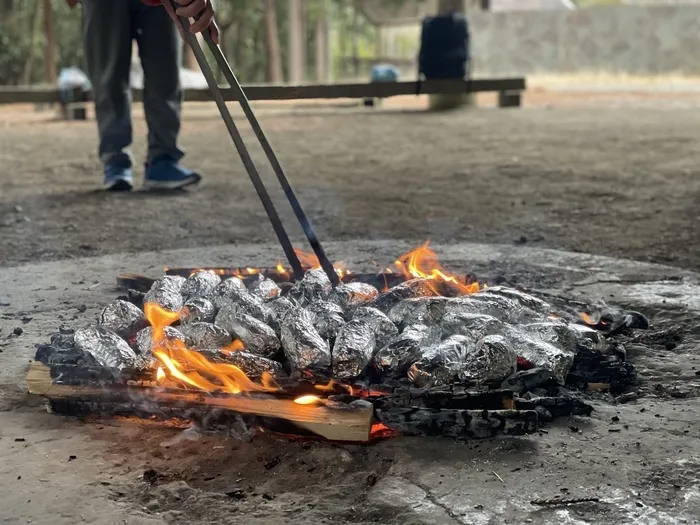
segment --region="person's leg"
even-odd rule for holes
[[[130,147],[132,140],[131,105],[129,83],[133,29],[127,0],[83,0],[83,39],[88,75],[92,84],[99,135],[99,154],[104,166],[105,176],[105,188],[115,190],[131,190],[131,171],[132,161]]]
[[[180,127],[181,108],[183,95],[179,77],[181,57],[182,41],[175,26],[163,7],[148,7],[139,0],[130,0],[135,15],[137,40],[144,73],[144,108],[149,131],[146,176],[146,185],[150,187],[176,188],[199,182],[200,176],[178,165],[184,154],[177,144]]]

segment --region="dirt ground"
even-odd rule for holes
[[[409,98],[389,102],[384,111],[308,106],[303,109],[263,106],[260,119],[322,239],[390,239],[525,243],[697,268],[700,264],[700,235],[697,228],[700,193],[700,111],[697,94],[548,93],[536,91],[527,96],[524,110],[481,109],[440,114],[424,113],[425,100]],[[188,105],[181,143],[189,154],[186,163],[206,176],[198,190],[166,198],[142,192],[116,196],[95,192],[101,181],[94,122],[47,122],[52,113],[31,114],[31,108],[0,108],[0,160],[3,166],[0,199],[0,265],[120,252],[273,240],[274,235],[221,121],[211,105]],[[253,151],[295,239],[301,234],[257,146]],[[135,126],[137,160],[143,156],[144,121],[138,116]],[[242,125],[250,145],[253,135]]]
[[[0,196],[0,360],[0,517],[3,523],[133,525],[245,523],[249,525],[370,524],[413,525],[594,524],[667,525],[700,523],[700,356],[700,314],[664,305],[648,310],[642,300],[637,306],[652,317],[653,333],[627,351],[644,381],[639,399],[623,405],[597,399],[592,418],[568,418],[527,439],[501,439],[459,444],[450,440],[397,438],[367,447],[296,441],[268,434],[249,442],[129,420],[85,422],[46,414],[23,394],[22,378],[34,348],[65,322],[76,327],[91,320],[117,293],[106,285],[118,270],[154,271],[163,265],[157,256],[145,259],[135,252],[232,244],[241,246],[273,240],[273,233],[220,121],[209,106],[188,106],[182,140],[190,164],[207,177],[198,190],[167,197],[140,192],[129,195],[105,195],[94,191],[100,182],[94,123],[46,122],[47,115],[0,108],[0,155],[3,187]],[[419,104],[388,104],[386,109],[263,107],[260,118],[323,240],[347,241],[346,254],[355,246],[367,265],[373,253],[362,240],[391,239],[418,242],[428,238],[446,245],[468,241],[549,247],[656,262],[696,270],[700,267],[700,167],[700,108],[694,97],[676,96],[660,101],[646,95],[630,96],[531,93],[523,110],[484,109],[424,115]],[[512,266],[493,258],[472,267],[526,286],[580,295],[586,286],[644,286],[647,280],[662,279],[680,287],[692,277],[648,266],[638,273],[617,273],[606,258],[577,263],[544,258],[545,264]],[[533,498],[600,497],[602,502],[543,509],[529,504]],[[680,331],[683,335],[675,348],[667,347],[668,337]],[[144,137],[144,121],[136,120],[136,136]],[[114,257],[57,262],[106,254]],[[275,256],[268,247],[260,256],[266,261]],[[674,288],[668,299],[682,297]],[[687,288],[696,299],[698,286]]]

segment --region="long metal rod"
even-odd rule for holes
[[[340,280],[332,264],[329,260],[313,228],[289,182],[283,169],[248,100],[243,89],[219,46],[213,41],[208,31],[204,33],[204,38],[223,74],[236,96],[277,177],[288,200],[321,266],[334,286],[340,284]]]
[[[271,199],[263,183],[251,157],[227,107],[212,70],[198,41],[196,35],[189,32],[190,23],[187,18],[179,17],[184,30],[185,38],[192,49],[199,66],[206,80],[218,109],[259,197],[270,220],[280,243],[291,266],[296,279],[301,279],[304,274],[303,268]],[[179,7],[175,1],[171,0],[174,9]]]

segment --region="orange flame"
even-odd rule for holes
[[[438,257],[435,251],[429,248],[429,240],[425,244],[410,252],[401,256],[395,263],[396,268],[403,273],[406,278],[422,278],[447,283],[452,287],[464,294],[470,294],[478,292],[481,290],[479,283],[471,283],[467,284],[465,278],[457,275],[446,270],[440,265]]]
[[[235,394],[243,392],[273,392],[279,390],[270,374],[263,374],[260,384],[253,382],[241,369],[234,365],[226,363],[211,362],[203,355],[195,351],[189,350],[182,341],[165,337],[165,327],[170,325],[179,319],[181,313],[168,311],[153,303],[145,303],[144,309],[145,316],[152,326],[153,336],[153,354],[158,360],[162,366],[164,380],[171,380],[180,385],[207,392],[223,392]]]
[[[305,405],[319,404],[323,403],[323,400],[317,396],[313,395],[305,395],[295,399],[294,401],[296,404]]]
[[[321,265],[318,259],[314,253],[306,252],[294,247],[294,251],[303,267],[313,269],[321,268]],[[339,278],[341,279],[346,276],[351,274],[352,272],[347,269],[343,261],[340,261],[333,264],[335,270]]]
[[[597,320],[588,314],[584,312],[579,314],[580,318],[582,319],[584,323],[590,326],[606,325],[607,323],[605,321],[601,320]]]

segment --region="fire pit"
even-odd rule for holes
[[[396,434],[480,438],[501,434],[520,435],[535,432],[539,426],[555,417],[590,414],[592,407],[585,402],[586,391],[608,390],[619,394],[636,382],[636,373],[611,335],[649,327],[642,314],[612,308],[585,312],[566,304],[553,305],[534,295],[512,288],[486,285],[444,269],[427,244],[399,258],[393,266],[374,273],[356,273],[338,264],[335,269],[343,282],[335,289],[312,255],[297,252],[307,269],[303,279],[294,282],[286,268],[170,268],[159,280],[136,275],[120,276],[119,281],[129,292],[104,308],[96,324],[55,334],[50,343],[39,346],[27,379],[30,392],[45,396],[53,411],[63,414],[123,415],[191,420],[204,427],[250,432],[255,429],[344,441],[364,442]]]

